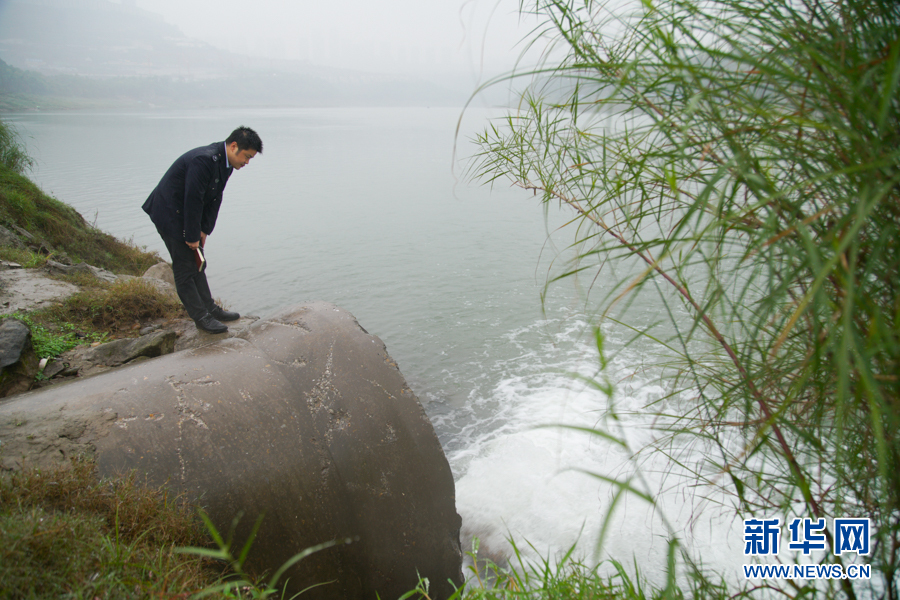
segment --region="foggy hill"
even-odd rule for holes
[[[106,0],[6,0],[0,9],[0,57],[13,66],[46,74],[75,74],[92,76],[139,75],[218,76],[233,66],[232,57],[202,42],[189,39],[176,27],[165,23],[161,17],[128,4],[115,4]]]
[[[0,79],[0,95],[21,94],[89,99],[97,101],[126,101],[165,106],[223,106],[236,97],[234,89],[248,90],[239,103],[266,106],[376,105],[460,105],[470,90],[449,90],[435,84],[411,78],[320,67],[301,61],[275,61],[233,54],[187,36],[155,14],[138,8],[129,0],[117,4],[106,0],[0,0],[0,59],[9,65]]]

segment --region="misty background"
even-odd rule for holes
[[[0,0],[0,111],[37,108],[123,105],[144,107],[281,106],[462,106],[481,84],[520,65],[535,63],[537,50],[522,58],[522,41],[536,25],[518,13],[518,0],[392,0],[376,3],[360,0],[326,3],[297,0],[256,0],[252,3],[235,0]],[[474,100],[483,105],[505,104],[510,98],[505,86],[495,86]]]

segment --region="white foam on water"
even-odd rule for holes
[[[497,376],[492,387],[473,390],[466,409],[480,418],[459,430],[466,441],[447,454],[456,477],[457,507],[463,521],[462,544],[467,551],[477,536],[482,555],[502,564],[513,557],[512,539],[526,558],[555,560],[575,545],[575,557],[592,565],[612,557],[628,568],[634,563],[655,585],[663,584],[669,540],[674,535],[692,558],[731,579],[737,575],[743,560],[742,526],[730,508],[730,498],[712,495],[714,502],[701,498],[712,490],[688,488],[689,479],[662,453],[632,454],[660,437],[646,405],[659,400],[668,392],[662,385],[634,373],[641,351],[624,347],[608,334],[607,346],[615,357],[607,367],[606,376],[616,383],[616,408],[621,420],[608,419],[609,400],[603,392],[574,377],[573,372],[587,379],[596,375],[599,354],[590,342],[588,322],[575,315],[537,323],[508,334],[510,344],[534,348],[534,335],[544,338],[538,350],[525,351],[515,359],[484,365]],[[594,473],[631,484],[656,499],[655,507],[634,493],[623,494],[615,508],[602,548],[596,547],[600,532],[619,487],[586,473]],[[597,436],[558,427],[554,424],[606,430],[627,442],[628,450]],[[675,448],[688,456],[697,449]],[[485,407],[493,407],[492,414],[484,414]]]

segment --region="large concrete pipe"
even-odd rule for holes
[[[147,361],[73,383],[24,394],[0,403],[0,459],[5,468],[58,463],[79,452],[94,456],[100,476],[116,476],[135,469],[151,482],[185,493],[206,510],[220,531],[227,531],[238,514],[237,542],[246,538],[258,515],[266,515],[250,555],[249,567],[272,572],[299,551],[318,543],[347,538],[356,540],[309,556],[288,572],[292,591],[317,583],[334,582],[308,591],[304,598],[394,598],[414,587],[420,575],[428,578],[437,597],[447,596],[461,582],[460,519],[455,510],[454,484],[449,466],[427,416],[380,340],[364,331],[350,313],[328,303],[312,303],[288,309],[254,324],[238,337]]]

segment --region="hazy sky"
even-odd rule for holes
[[[534,26],[534,20],[522,21],[518,14],[518,0],[337,0],[330,2],[317,0],[132,0],[139,7],[161,15],[188,35],[237,53],[274,58],[306,59],[321,65],[418,74],[426,71],[492,75],[511,67],[519,52],[516,45]]]

